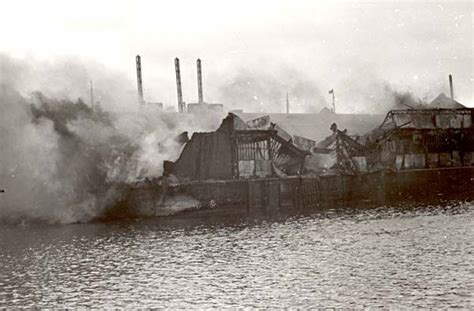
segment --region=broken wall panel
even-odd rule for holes
[[[474,166],[474,152],[467,152],[463,153],[463,164],[467,166]]]
[[[253,160],[239,160],[238,163],[238,173],[240,178],[249,178],[255,175],[255,161]]]
[[[303,150],[309,151],[313,149],[312,148],[316,147],[316,141],[299,136],[295,135],[293,137],[293,141],[295,145],[299,148]]]
[[[427,164],[428,168],[435,168],[439,166],[439,154],[435,153],[428,153],[427,156]]]
[[[354,160],[357,166],[358,171],[363,172],[367,172],[368,170],[366,157],[353,157]]]
[[[468,128],[472,127],[472,119],[471,115],[464,115],[463,118],[463,128]]]
[[[182,181],[189,180],[229,179],[233,178],[232,169],[232,158],[230,134],[230,127],[228,123],[233,120],[226,118],[217,131],[208,133],[194,133],[190,141],[185,146],[179,158],[173,165],[172,174]]]
[[[271,161],[269,160],[255,160],[255,175],[262,178],[264,177],[268,177],[272,176],[272,168]]]
[[[461,158],[459,151],[455,150],[452,153],[452,165],[455,166],[460,166],[462,165]]]
[[[447,152],[444,152],[439,154],[439,162],[441,167],[451,167],[452,165],[452,163],[451,154]]]
[[[299,149],[290,142],[279,136],[276,130],[266,130],[250,129],[236,115],[230,114],[224,120],[217,131],[208,133],[195,133],[185,146],[179,158],[171,167],[171,174],[175,175],[180,181],[197,180],[246,178],[267,177],[272,176],[278,172],[288,175],[295,175],[301,173],[307,152]]]
[[[395,164],[396,170],[401,170],[403,166],[404,159],[403,155],[397,155],[396,157]]]

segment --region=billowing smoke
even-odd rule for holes
[[[9,86],[22,94],[28,94],[34,91],[40,91],[49,97],[74,100],[81,96],[90,104],[90,84],[92,80],[94,91],[94,101],[98,101],[107,111],[130,110],[137,98],[135,86],[135,82],[129,79],[122,73],[109,69],[102,65],[92,61],[84,61],[70,57],[58,58],[53,62],[45,60],[29,59],[18,59],[5,54],[0,54],[0,84]]]
[[[132,112],[107,112],[101,109],[94,110],[80,98],[75,100],[57,98],[38,92],[25,93],[17,91],[27,89],[18,78],[18,71],[13,71],[9,77],[4,75],[0,87],[0,102],[2,109],[0,116],[0,188],[6,191],[0,194],[0,221],[26,221],[35,220],[65,223],[88,221],[100,215],[104,209],[110,206],[122,197],[120,185],[161,176],[163,160],[174,160],[179,156],[180,147],[173,138],[185,131],[205,131],[214,130],[219,125],[222,115],[213,114],[196,118],[190,115],[180,115],[144,109],[136,109]],[[113,106],[114,94],[107,94],[108,101],[105,106]],[[70,81],[66,81],[72,73],[68,72],[62,83],[72,85]],[[29,75],[26,80],[36,82]],[[134,100],[129,106],[137,105]],[[28,67],[21,63],[23,69]],[[54,74],[61,75],[61,71]]]
[[[16,60],[0,54],[1,73],[0,79],[0,103],[2,110],[0,117],[0,188],[7,191],[0,194],[0,220],[41,220],[66,223],[90,220],[99,215],[106,208],[122,198],[121,185],[161,176],[163,160],[176,160],[180,152],[180,147],[173,138],[185,131],[208,131],[217,129],[224,114],[217,113],[196,117],[186,114],[178,114],[138,108],[134,83],[118,73],[107,70],[101,66],[69,59],[53,63]],[[230,71],[236,73],[218,82],[214,88],[218,91],[220,101],[225,103],[227,108],[239,108],[247,111],[284,112],[288,91],[292,112],[318,112],[327,105],[327,91],[321,93],[318,82],[295,69],[283,65],[276,69],[266,66],[255,70],[247,68]],[[358,107],[357,112],[385,113],[389,109],[419,108],[423,103],[409,92],[399,91],[382,80],[371,79],[365,74],[366,79],[349,79],[343,84],[345,93],[353,94],[349,102],[344,103],[346,113],[349,107]],[[89,96],[89,80],[94,80],[95,94],[102,108],[94,110],[81,97]]]
[[[242,109],[246,112],[281,113],[286,112],[286,96],[288,92],[290,105],[290,113],[318,113],[324,108],[332,108],[332,95],[328,94],[329,89],[335,88],[336,100],[336,112],[341,113],[384,114],[393,109],[419,108],[427,104],[419,98],[409,89],[403,88],[385,80],[369,68],[364,68],[357,72],[358,65],[354,65],[355,70],[342,71],[332,87],[323,77],[311,77],[304,72],[284,63],[254,67],[242,66],[229,71],[230,75],[223,77],[216,78],[219,82],[219,87],[215,89],[216,97],[230,108],[235,109]]]
[[[374,91],[372,91],[369,96],[366,92],[364,99],[367,103],[368,112],[375,113],[382,113],[384,114],[390,110],[395,109],[410,109],[427,108],[427,104],[417,97],[411,92],[407,90],[400,90],[396,89],[389,84],[385,82],[380,84],[379,88]],[[361,94],[364,96],[364,93]]]

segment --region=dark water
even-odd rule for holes
[[[328,210],[307,215],[258,219],[184,216],[116,224],[83,224],[60,226],[3,226],[0,230],[0,307],[283,307],[454,307],[474,308],[474,230],[474,205],[466,203],[439,206],[417,207],[388,207],[366,210]]]

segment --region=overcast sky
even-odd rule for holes
[[[32,58],[51,61],[67,57],[73,57],[85,62],[97,62],[122,73],[130,82],[130,93],[135,87],[135,54],[142,54],[145,95],[147,100],[164,102],[168,106],[176,106],[176,93],[173,58],[177,56],[181,58],[184,96],[187,102],[196,101],[195,60],[200,57],[203,63],[205,101],[230,103],[234,109],[240,105],[247,110],[260,110],[270,106],[274,111],[284,110],[284,93],[289,92],[295,112],[319,109],[330,101],[328,90],[334,87],[340,111],[358,111],[387,85],[396,90],[413,92],[416,96],[430,100],[441,91],[449,94],[447,75],[453,73],[456,99],[469,106],[474,106],[473,29],[473,5],[471,1],[428,2],[416,1],[386,2],[296,1],[107,1],[90,0],[72,1],[16,1],[2,1],[0,13],[0,52],[19,58]]]

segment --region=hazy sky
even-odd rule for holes
[[[317,110],[329,100],[328,90],[334,87],[341,111],[359,111],[362,103],[377,95],[385,84],[395,89],[412,91],[417,97],[429,99],[441,92],[449,93],[447,75],[453,73],[456,99],[470,106],[474,106],[473,29],[473,3],[469,1],[430,2],[414,1],[385,2],[297,1],[101,1],[96,0],[66,1],[2,1],[0,15],[0,52],[20,58],[31,58],[51,60],[72,56],[86,62],[95,61],[121,72],[130,80],[130,92],[135,88],[135,54],[142,54],[145,96],[150,101],[162,101],[169,106],[176,106],[176,90],[174,76],[174,57],[181,57],[184,99],[188,102],[196,101],[195,61],[198,56],[203,62],[205,99],[209,101],[232,102],[238,107],[239,93],[243,81],[260,85],[246,91],[255,92],[255,102],[248,103],[248,94],[242,94],[243,106],[251,111],[267,104],[262,101],[273,101],[273,110],[284,109],[282,94],[288,88],[297,111],[307,111],[314,104]],[[276,99],[269,95],[275,88],[280,90]]]

